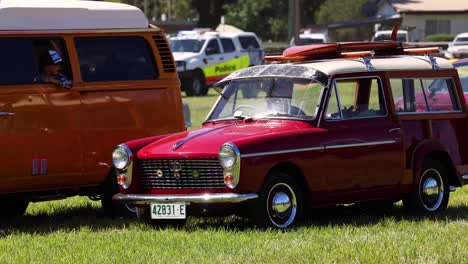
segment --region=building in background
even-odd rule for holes
[[[424,41],[427,36],[437,34],[457,34],[468,31],[468,0],[383,0],[379,2],[378,16],[383,17],[400,17],[402,21],[401,28],[405,28],[409,29],[410,41]]]

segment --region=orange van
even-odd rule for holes
[[[101,199],[105,212],[113,212],[111,198],[117,191],[111,154],[115,145],[130,139],[171,133],[185,130],[179,82],[170,49],[162,30],[150,25],[141,10],[129,5],[89,1],[29,0],[31,1],[1,0],[0,6],[0,153],[4,164],[0,178],[0,201],[3,207],[2,215],[14,216],[23,214],[30,202],[49,200],[76,195],[88,196],[92,199]]]

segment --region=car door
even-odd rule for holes
[[[17,38],[0,38],[0,51],[2,59],[0,87],[0,131],[2,138],[0,145],[1,152],[7,166],[4,166],[2,178],[3,183],[0,188],[1,192],[9,192],[32,191],[50,187],[59,188],[64,182],[73,181],[70,175],[80,176],[81,170],[81,156],[79,136],[77,132],[69,127],[70,123],[69,113],[74,113],[69,91],[65,91],[50,84],[40,84],[33,82],[40,72],[37,42],[43,44],[49,41],[45,38],[31,38],[19,37]],[[51,98],[50,93],[56,94]],[[58,90],[63,92],[57,95]]]
[[[231,69],[225,65],[225,59],[223,54],[219,43],[218,38],[213,38],[208,41],[204,50],[205,54],[205,58],[208,65],[203,69],[206,80],[207,83],[211,83],[215,82],[219,80],[231,72]]]
[[[378,75],[374,76],[365,76],[358,78],[335,79],[330,90],[329,100],[327,109],[324,113],[323,120],[320,126],[327,129],[327,136],[323,143],[325,147],[327,179],[329,193],[339,200],[352,201],[374,197],[384,197],[398,184],[403,174],[403,161],[401,155],[403,147],[399,126],[389,115],[381,79]]]

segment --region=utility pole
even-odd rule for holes
[[[288,42],[292,39],[294,39],[294,43],[298,43],[299,38],[300,22],[300,0],[289,0],[288,13]]]

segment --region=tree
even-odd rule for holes
[[[252,31],[257,33],[262,39],[285,40],[287,35],[288,2],[288,0],[266,0],[260,1],[244,0],[240,0],[234,5],[225,5],[224,8],[226,11],[226,23],[231,24],[246,31]]]

